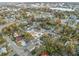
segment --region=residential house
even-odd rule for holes
[[[15,32],[13,36],[14,36],[16,41],[18,41],[22,40],[22,35],[16,32]]]
[[[1,47],[3,48],[0,48],[0,55],[3,53],[7,53],[7,51],[5,47]]]

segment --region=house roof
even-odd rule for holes
[[[22,36],[17,36],[16,39],[17,41],[22,40]]]
[[[43,51],[42,53],[41,51],[41,56],[48,56],[48,52],[47,51]]]

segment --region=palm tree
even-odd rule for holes
[[[0,35],[0,44],[3,44],[5,41],[1,34]]]

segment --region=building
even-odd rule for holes
[[[13,35],[16,41],[18,41],[22,40],[22,35],[16,32],[13,34]]]
[[[23,40],[19,40],[21,41],[17,41],[17,45],[18,43],[19,45],[20,46],[26,47],[26,42]]]
[[[42,51],[44,52],[41,52],[40,56],[48,56],[48,52],[46,51]]]
[[[5,47],[1,47],[3,48],[0,48],[0,55],[3,53],[7,53],[7,51]]]
[[[35,39],[41,36],[42,35],[44,34],[41,32],[37,32],[33,30],[31,30],[26,32],[29,32]]]

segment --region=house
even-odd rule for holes
[[[26,47],[30,52],[34,50],[35,48],[35,44],[31,43],[33,42],[28,42],[27,46]]]
[[[30,12],[26,12],[27,14],[27,16],[31,16],[32,14]]]
[[[55,18],[55,23],[57,24],[61,24],[61,19],[57,18]]]
[[[34,37],[35,37],[35,39],[41,36],[42,35],[44,34],[41,32],[37,32],[33,30],[29,30],[31,31],[27,31]]]
[[[3,53],[7,53],[7,51],[5,47],[1,47],[3,48],[0,48],[0,55]]]
[[[69,18],[70,19],[76,19],[78,18],[74,15],[70,15]]]
[[[65,19],[63,20],[61,20],[61,24],[66,25],[67,24],[67,20]]]
[[[14,32],[13,36],[14,34],[14,37],[16,37],[20,35],[16,32]]]
[[[46,51],[42,51],[44,52],[41,52],[40,56],[48,56],[48,52]]]
[[[79,22],[79,20],[76,20],[76,24],[78,24]]]
[[[21,40],[17,42],[20,43],[21,46],[25,47],[26,46],[26,42],[24,40]]]
[[[14,36],[16,41],[18,41],[22,40],[22,35],[20,35],[20,34],[16,32],[12,35]]]
[[[39,48],[42,44],[41,45],[41,40],[37,39],[35,39],[31,41],[35,46],[35,47]]]
[[[18,41],[22,40],[22,36],[17,36],[16,39]]]

